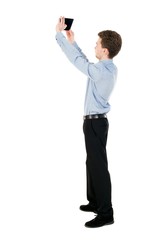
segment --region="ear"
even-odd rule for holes
[[[104,48],[104,51],[105,55],[109,56],[109,50],[106,48]]]

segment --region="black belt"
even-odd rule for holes
[[[86,119],[96,119],[103,118],[107,118],[107,115],[105,114],[96,114],[92,115],[87,115],[83,117],[84,121]]]

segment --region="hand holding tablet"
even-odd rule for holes
[[[56,26],[56,31],[59,32],[64,31],[62,30],[69,31],[71,28],[72,24],[74,20],[75,19],[70,18],[66,18],[62,16],[59,18],[59,20]]]

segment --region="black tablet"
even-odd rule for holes
[[[65,18],[65,24],[68,26],[63,30],[70,30],[74,19],[70,18]]]

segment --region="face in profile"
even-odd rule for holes
[[[107,48],[103,48],[101,42],[101,38],[99,37],[96,43],[95,50],[95,52],[96,58],[100,60],[109,59],[108,55],[109,53]]]

